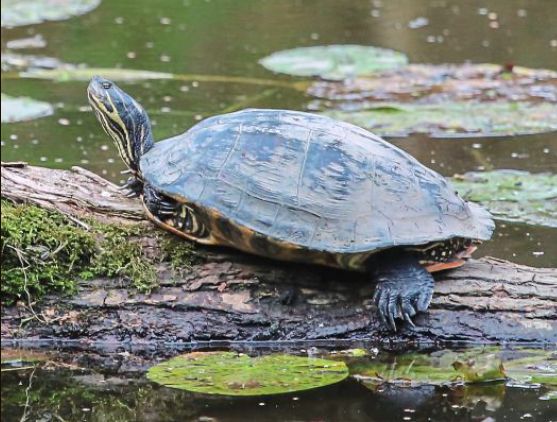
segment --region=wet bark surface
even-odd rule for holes
[[[96,279],[80,283],[77,293],[71,297],[51,296],[32,307],[39,318],[30,317],[28,308],[23,306],[5,307],[2,311],[2,341],[74,340],[83,347],[97,343],[112,344],[179,343],[225,341],[290,341],[367,340],[408,345],[467,341],[479,343],[506,342],[557,343],[557,269],[528,267],[489,257],[469,261],[464,267],[437,274],[435,292],[429,312],[416,316],[416,328],[400,323],[398,333],[391,333],[381,328],[371,301],[374,285],[367,275],[311,266],[275,262],[229,250],[200,247],[195,250],[199,258],[190,268],[177,269],[164,262],[159,265],[157,271],[159,286],[148,294],[141,294],[131,288],[124,279]],[[124,199],[115,185],[85,170],[76,168],[66,171],[12,164],[2,166],[2,197],[15,201],[23,201],[58,210],[75,219],[87,216],[107,222],[146,224],[139,199]],[[147,234],[143,240],[157,254],[156,236]]]

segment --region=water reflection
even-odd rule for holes
[[[45,363],[27,363],[28,369],[10,370],[2,372],[2,420],[19,420],[24,413],[28,420],[50,420],[171,421],[175,420],[208,421],[345,421],[460,421],[479,420],[519,420],[524,417],[534,421],[550,421],[557,410],[555,401],[539,400],[548,389],[506,387],[504,383],[443,387],[424,386],[415,388],[406,388],[386,384],[370,388],[351,378],[338,384],[314,390],[273,396],[243,397],[208,396],[158,386],[145,379],[143,375],[147,362],[138,355],[125,352],[116,355],[83,353],[69,354],[61,361],[51,355]]]

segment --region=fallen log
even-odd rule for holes
[[[395,334],[384,331],[375,317],[372,302],[373,286],[364,275],[317,267],[275,262],[229,250],[201,247],[195,249],[200,258],[190,267],[178,270],[165,261],[157,265],[158,286],[149,293],[139,293],[121,280],[101,278],[79,282],[77,292],[70,297],[51,295],[33,306],[33,319],[27,306],[5,306],[2,310],[2,340],[30,340],[34,339],[77,340],[85,344],[92,342],[126,343],[167,342],[323,340],[370,340],[408,345],[457,342],[494,343],[507,342],[557,344],[557,268],[533,268],[490,257],[470,260],[464,267],[437,274],[435,294],[429,312],[416,317],[416,328],[402,326]],[[123,198],[116,185],[84,169],[57,170],[28,166],[23,163],[3,163],[1,173],[2,197],[15,202],[27,202],[58,211],[79,222],[86,216],[103,222],[146,225],[145,242],[153,248],[153,255],[161,252],[155,245],[159,230],[146,221],[139,200]]]

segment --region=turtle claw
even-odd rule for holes
[[[137,178],[132,176],[121,186],[119,188],[122,192],[125,197],[130,198],[134,198],[139,197],[143,190],[143,183]]]
[[[137,192],[130,190],[123,192],[123,195],[127,198],[136,198],[140,196],[141,195]]]
[[[432,298],[434,281],[431,275],[420,265],[415,260],[408,259],[388,264],[384,264],[378,269],[379,279],[373,299],[375,305],[377,309],[377,314],[382,324],[394,332],[397,332],[396,320],[400,319],[407,322],[412,327],[416,327],[411,318],[419,312],[426,311]]]
[[[401,319],[407,321],[411,327],[415,327],[412,317],[416,314],[415,307],[410,303],[417,301],[410,291],[405,288],[401,289],[392,282],[383,281],[376,287],[376,293],[378,298],[376,301],[377,309],[377,313],[383,325],[389,328],[394,332],[397,332],[396,320]]]

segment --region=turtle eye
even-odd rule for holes
[[[105,89],[110,89],[112,87],[112,83],[108,82],[109,81],[105,81],[101,83],[102,87]]]

